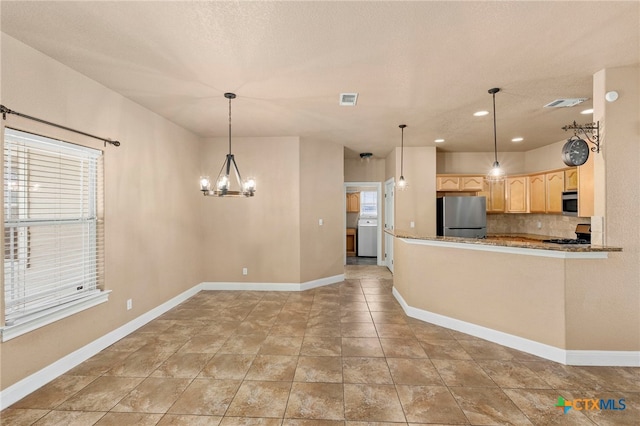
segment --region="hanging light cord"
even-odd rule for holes
[[[401,178],[403,175],[403,143],[404,125],[399,126],[401,127]]]
[[[496,119],[496,115],[495,110],[496,112],[495,101],[495,94],[501,89],[495,88],[493,89],[488,90],[490,91],[488,92],[492,94],[493,104],[493,116],[494,138],[494,158],[496,163],[498,162],[497,153],[497,140]]]
[[[231,154],[231,103],[232,97],[229,96],[229,154]],[[495,107],[494,105],[494,109],[495,111]],[[495,103],[495,100],[494,101]],[[495,120],[495,117],[494,118]]]

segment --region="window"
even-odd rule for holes
[[[103,224],[101,212],[102,198],[102,151],[92,149],[12,129],[6,127],[4,137],[4,323],[1,336],[4,341],[107,300],[107,292],[102,290],[103,270]]]
[[[364,191],[360,193],[360,216],[371,217],[377,216],[377,192],[373,191]]]

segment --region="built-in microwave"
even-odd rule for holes
[[[578,216],[578,195],[577,191],[562,192],[562,214],[569,216]]]

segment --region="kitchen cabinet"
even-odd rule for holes
[[[482,191],[484,183],[484,177],[480,176],[471,176],[469,177],[462,177],[460,183],[460,191]]]
[[[486,197],[487,213],[503,213],[505,210],[505,189],[504,180],[500,181],[487,181],[485,180],[483,184],[483,190],[478,192],[477,195]]]
[[[346,198],[347,213],[359,213],[360,209],[360,194],[356,192],[357,193],[347,193]]]
[[[511,213],[528,213],[528,176],[521,176],[519,177],[511,177],[507,178],[505,183],[506,199],[506,207],[505,211]]]
[[[354,228],[347,228],[346,231],[346,255],[349,256],[356,256],[356,229]]]
[[[484,176],[467,176],[445,175],[438,175],[436,181],[436,190],[443,192],[475,192],[483,190],[484,180]]]
[[[547,194],[546,193],[546,180],[544,174],[537,174],[529,177],[529,197],[530,213],[546,213]]]
[[[564,171],[564,191],[578,191],[578,168],[572,168]]]
[[[460,177],[456,176],[437,176],[436,183],[436,191],[458,191],[460,187]]]
[[[546,198],[546,213],[562,213],[562,193],[565,188],[565,171],[558,171],[545,174]]]

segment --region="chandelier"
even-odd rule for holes
[[[231,135],[231,100],[236,98],[235,93],[225,93],[223,96],[229,100],[229,152],[226,156],[213,188],[211,186],[211,181],[209,176],[200,176],[200,188],[204,196],[231,197],[251,197],[255,195],[256,187],[255,179],[249,178],[243,181],[231,149],[232,144]],[[231,172],[235,177],[235,184],[230,177]]]

